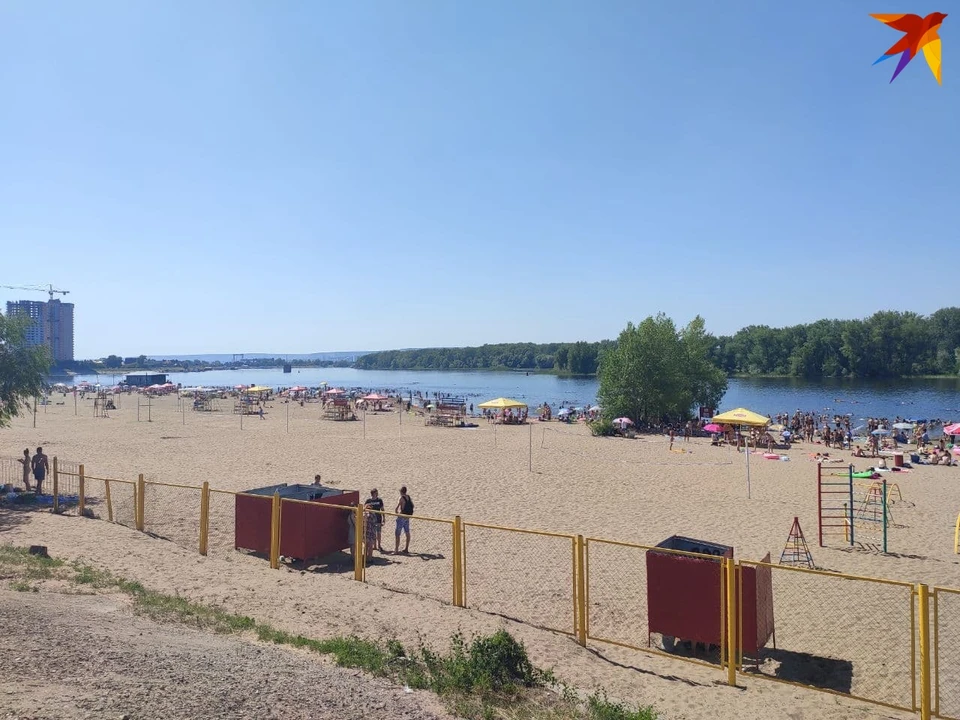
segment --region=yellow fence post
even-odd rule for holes
[[[55,513],[59,512],[59,476],[58,459],[55,455],[53,459],[53,512]]]
[[[960,554],[960,513],[958,515],[955,527],[955,537],[954,554]]]
[[[738,623],[738,612],[735,588],[736,576],[734,558],[726,558],[722,568],[725,572],[726,594],[726,605],[727,615],[725,620],[727,636],[727,683],[731,686],[736,686],[736,680],[738,649],[738,635],[737,631]]]
[[[208,547],[209,516],[209,502],[210,498],[209,481],[204,481],[202,486],[201,495],[200,520],[199,553],[205,556],[207,555]]]
[[[113,522],[112,498],[111,497],[110,483],[109,479],[104,479],[105,487],[105,496],[107,505],[108,517],[108,522]]]
[[[585,599],[586,591],[584,539],[582,535],[577,535],[575,542],[576,570],[575,577],[575,593],[577,613],[576,633],[578,643],[582,646],[586,646],[587,632],[587,608]]]
[[[453,586],[453,605],[459,607],[463,607],[462,577],[461,526],[461,518],[458,514],[454,519],[452,527],[452,546],[453,560],[452,564]]]
[[[85,477],[84,465],[80,463],[78,474],[78,513],[80,517],[84,516],[85,508]]]
[[[921,720],[931,720],[931,666],[930,643],[929,594],[929,589],[926,584],[918,583],[917,591],[919,611],[918,615],[920,654],[920,714]]]
[[[136,517],[135,524],[138,531],[143,532],[145,523],[145,514],[144,510],[145,498],[145,484],[142,472],[138,477],[136,496]]]
[[[363,506],[358,504],[354,509],[354,518],[355,532],[353,554],[354,552],[354,560],[355,580],[363,582],[364,578],[364,567],[365,563],[364,552],[364,521]]]
[[[278,490],[274,495],[272,500],[271,533],[270,566],[273,569],[279,569],[280,543],[280,525],[281,503]]]

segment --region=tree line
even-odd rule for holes
[[[490,344],[476,347],[415,349],[383,351],[364,355],[356,360],[354,367],[367,370],[502,370],[547,371],[572,375],[594,375],[597,371],[600,355],[605,349],[615,346],[613,341],[590,342],[581,341],[572,343],[549,343],[545,344],[523,343]]]
[[[960,308],[942,308],[927,317],[911,312],[880,311],[865,319],[847,320],[821,320],[814,323],[780,328],[749,326],[730,336],[717,337],[711,353],[712,361],[727,374],[778,375],[812,378],[829,377],[888,378],[927,375],[955,375],[960,373]]]
[[[704,331],[702,337],[710,362],[728,375],[776,375],[812,378],[830,377],[886,378],[925,375],[960,375],[960,308],[943,308],[928,316],[910,312],[880,311],[866,319],[848,320],[827,320],[781,328],[758,325],[746,327],[731,336],[714,336]],[[559,374],[592,375],[597,373],[603,353],[617,346],[617,341],[606,340],[598,342],[489,344],[477,347],[413,349],[376,352],[358,358],[353,367],[374,370],[469,370],[496,369],[555,372]]]

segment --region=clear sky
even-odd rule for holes
[[[829,317],[864,317],[881,308],[928,312],[959,303],[956,242],[960,215],[960,9],[943,23],[943,85],[939,87],[921,54],[889,85],[897,60],[870,67],[901,35],[867,15],[892,8],[847,0],[801,4],[762,0],[658,2],[541,0],[310,2],[35,2],[0,0],[0,284],[54,283],[76,304],[76,354],[83,359],[112,353],[299,352],[613,338],[627,322],[662,310],[682,324],[699,312],[718,335],[748,324],[786,325]],[[901,3],[894,10],[925,15],[951,6]],[[0,290],[0,299],[46,299],[43,294]]]

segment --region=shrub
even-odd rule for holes
[[[609,419],[601,418],[587,423],[588,428],[593,436],[611,436],[615,433],[615,428],[612,422]]]

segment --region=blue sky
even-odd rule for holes
[[[956,243],[959,214],[960,11],[943,23],[943,86],[938,86],[921,55],[890,85],[896,61],[870,66],[900,36],[867,13],[951,11],[942,5],[879,6],[835,1],[802,5],[763,0],[728,2],[569,2],[565,0],[255,2],[205,0],[201,2],[0,3],[0,284],[54,283],[76,304],[76,355],[200,352],[297,352],[612,338],[628,322],[662,310],[683,324],[699,312],[715,334],[750,324],[784,325],[830,317],[861,317],[883,308],[922,312],[957,303]],[[0,289],[0,300],[43,296]]]

